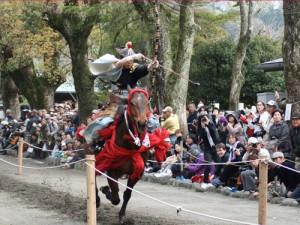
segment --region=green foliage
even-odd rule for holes
[[[241,91],[240,101],[248,105],[253,104],[256,100],[256,93],[268,92],[281,91],[285,91],[284,79],[283,72],[271,72],[265,73],[262,71],[256,69],[256,66],[261,63],[283,57],[282,56],[281,47],[281,43],[268,38],[264,36],[255,36],[251,42],[248,48],[246,57],[244,63],[243,72],[245,75],[246,81],[244,86]]]
[[[192,60],[190,72],[190,78],[191,80],[200,82],[201,87],[194,86],[193,84],[189,84],[188,95],[188,101],[192,101],[197,102],[197,99],[202,98],[207,102],[211,103],[215,101],[220,103],[222,109],[224,108],[228,101],[230,88],[231,66],[233,58],[235,43],[230,39],[223,39],[219,41],[211,44],[204,44],[195,49],[195,54]]]
[[[195,50],[195,54],[192,60],[190,75],[190,80],[199,81],[201,86],[198,88],[189,84],[188,97],[189,101],[195,101],[200,98],[204,98],[208,103],[219,102],[222,109],[227,109],[231,83],[231,67],[236,45],[232,39],[227,38],[211,44],[204,44],[200,46]],[[263,36],[258,36],[253,38],[247,51],[247,54],[244,63],[243,71],[246,81],[244,86],[241,92],[240,101],[245,103],[246,107],[252,105],[256,102],[256,94],[258,93],[265,92],[284,91],[284,84],[282,72],[265,73],[256,69],[257,65],[263,62],[275,59],[281,57],[281,48],[280,43]]]

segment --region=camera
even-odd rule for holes
[[[251,147],[256,148],[258,147],[257,143],[253,143],[252,142]]]
[[[255,118],[251,123],[254,125],[259,123],[260,117],[261,116],[259,116]]]
[[[201,122],[207,122],[207,118],[206,117],[202,117],[201,120]]]

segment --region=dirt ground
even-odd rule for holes
[[[16,175],[17,167],[8,164],[7,161],[16,165],[17,161],[16,157],[0,156],[0,225],[41,225],[53,224],[76,225],[86,224],[86,180],[84,171],[72,170],[64,170],[60,168],[52,169],[42,169],[47,166],[41,162],[28,159],[24,160],[23,165],[32,168],[28,169],[24,168],[21,175]],[[257,223],[257,211],[258,205],[257,201],[251,201],[243,199],[235,199],[215,193],[197,193],[191,190],[167,186],[141,181],[136,185],[136,189],[146,194],[174,205],[179,205],[187,209],[202,213],[229,219],[243,221],[254,224]],[[125,224],[139,224],[143,225],[162,224],[166,225],[177,224],[234,224],[231,222],[226,222],[219,220],[207,218],[199,215],[180,212],[178,216],[175,209],[139,195],[134,192],[127,208],[127,219]],[[299,208],[284,207],[277,205],[268,204],[268,224],[280,225],[285,224],[289,221],[289,225],[299,224],[300,220],[299,215]],[[110,225],[118,224],[118,213],[120,206],[113,206],[101,195],[101,206],[97,211],[97,224]],[[107,181],[102,177],[97,177],[97,182],[105,185]],[[120,195],[121,199],[124,188],[120,186]]]

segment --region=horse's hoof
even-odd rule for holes
[[[124,214],[123,216],[120,216],[119,219],[119,224],[124,224],[126,218]]]
[[[96,208],[99,208],[101,204],[101,201],[99,196],[97,196],[96,199]]]
[[[102,186],[99,190],[104,194],[108,194],[106,193],[110,190],[109,186]]]

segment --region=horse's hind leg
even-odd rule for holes
[[[122,225],[124,223],[126,210],[127,206],[128,203],[131,197],[132,191],[131,189],[127,188],[123,194],[123,203],[121,209],[119,213],[119,221]],[[131,188],[133,188],[138,181],[138,180],[135,179],[135,180],[128,179],[127,186]]]
[[[100,198],[98,193],[97,182],[96,184],[96,180],[95,178],[95,182],[96,194],[96,208],[99,208],[101,204]]]

